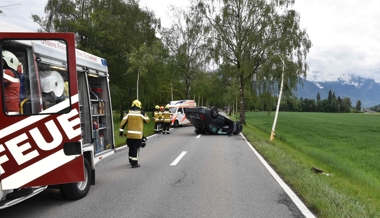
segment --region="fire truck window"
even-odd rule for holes
[[[0,94],[3,107],[2,108],[3,113],[9,116],[18,115],[22,115],[54,113],[67,113],[71,110],[69,98],[69,80],[66,55],[64,51],[65,45],[58,41],[45,41],[41,44],[41,40],[26,40],[25,43],[20,40],[4,40],[0,42],[2,54],[2,67],[3,71],[1,85]]]
[[[62,66],[58,66],[51,64],[39,63],[38,66],[39,78],[40,86],[42,101],[42,110],[46,113],[67,113],[70,105],[69,102],[69,79],[67,70]]]

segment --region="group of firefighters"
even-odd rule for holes
[[[169,130],[171,125],[171,117],[172,113],[169,110],[169,105],[163,106],[156,105],[155,107],[155,111],[153,113],[153,117],[155,122],[154,131],[158,133],[161,132],[164,134],[170,134]]]

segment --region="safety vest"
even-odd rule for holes
[[[163,111],[159,111],[158,113],[159,117],[159,121],[162,122],[163,122]]]
[[[172,113],[168,110],[165,110],[163,114],[163,120],[165,123],[169,123],[171,121],[170,117]]]
[[[140,110],[130,110],[127,115],[123,118],[120,124],[120,132],[123,132],[126,125],[127,125],[127,130],[126,137],[132,139],[142,139],[143,135],[143,123],[149,123],[150,120],[146,113],[143,114]]]
[[[154,121],[156,122],[160,122],[161,121],[162,113],[161,115],[160,111],[155,111],[154,114]]]

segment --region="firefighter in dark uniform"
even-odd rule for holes
[[[12,115],[19,114],[20,108],[19,109],[20,97],[20,76],[18,72],[17,72],[19,64],[19,61],[15,55],[9,51],[3,50],[2,53],[3,78],[4,80],[4,94],[5,98],[6,112],[8,115]]]
[[[169,110],[169,105],[166,105],[165,108],[163,115],[164,125],[163,130],[163,134],[170,134],[169,131],[171,123],[171,119],[170,119],[172,114]]]
[[[133,168],[140,167],[138,163],[138,159],[140,147],[142,142],[143,134],[143,123],[149,123],[150,119],[145,112],[141,110],[142,106],[140,100],[134,100],[132,103],[131,108],[126,116],[122,120],[120,124],[120,130],[119,135],[122,137],[126,135],[127,139],[126,142],[129,148],[129,161]],[[126,125],[127,125],[127,129],[126,133],[127,134],[123,134]]]
[[[155,110],[153,115],[155,124],[154,129],[155,132],[159,132],[160,131],[160,127],[162,114],[160,112],[160,108],[157,104],[155,107]]]

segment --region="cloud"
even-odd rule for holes
[[[32,21],[31,17],[32,14],[36,14],[40,16],[44,16],[44,7],[48,0],[31,0],[27,1],[3,0],[0,3],[0,9],[3,13],[0,16],[0,21],[2,21],[14,25],[19,26],[32,31],[36,31],[40,26]]]
[[[296,1],[295,9],[300,13],[301,27],[305,29],[309,35],[313,45],[307,58],[307,62],[309,66],[308,79],[323,81],[332,80],[352,74],[368,78],[373,78],[380,83],[380,76],[379,72],[380,60],[378,56],[380,48],[380,15],[377,11],[380,6],[380,1],[370,0],[366,1],[354,0],[349,1],[343,0],[315,0],[301,1]]]

